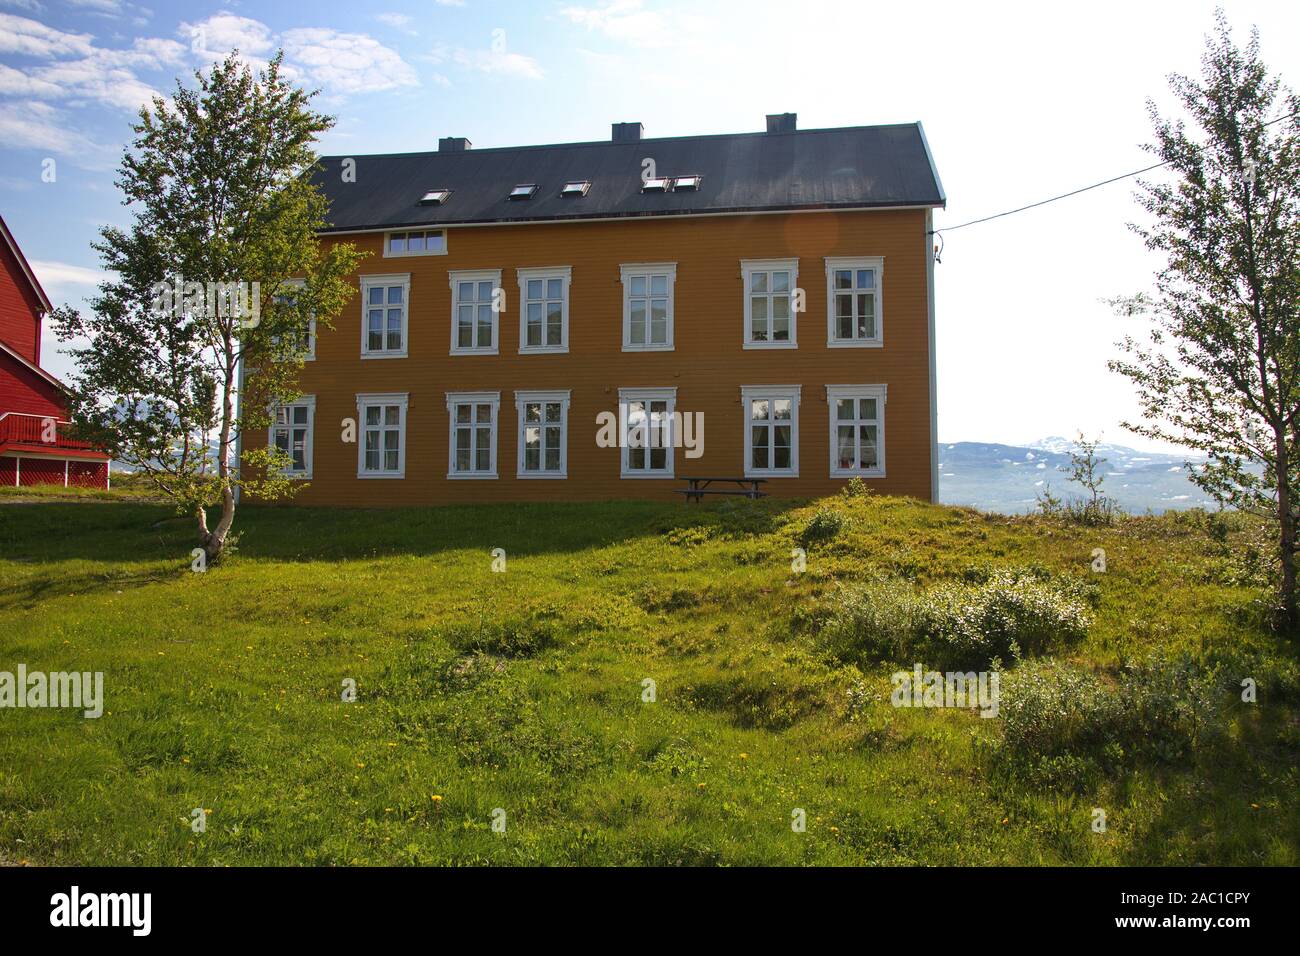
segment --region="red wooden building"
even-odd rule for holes
[[[42,317],[52,306],[4,221],[0,216],[0,485],[60,484],[66,486],[107,488],[110,480],[109,456],[85,443],[67,437],[65,388],[60,381],[40,367]]]

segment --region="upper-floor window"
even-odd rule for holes
[[[878,347],[882,345],[882,317],[881,284],[883,268],[883,257],[834,258],[826,258],[828,316],[828,347]]]
[[[497,478],[497,427],[500,392],[447,392],[447,405],[450,417],[449,440],[449,478]]]
[[[520,292],[520,352],[568,352],[569,288],[572,268],[566,267],[528,268],[517,270]]]
[[[779,260],[742,260],[741,264],[745,293],[744,313],[745,319],[744,348],[796,348],[795,292],[798,275],[798,259]]]
[[[567,476],[567,423],[569,391],[517,391],[515,395],[519,426],[517,476],[521,478],[563,478]]]
[[[314,361],[316,342],[316,320],[313,314],[308,320],[306,326],[298,328],[295,342],[296,350],[304,361]],[[281,284],[281,291],[272,298],[276,305],[295,308],[297,304],[297,291],[305,286],[305,280],[298,278],[284,280]],[[273,342],[278,345],[281,337],[277,335],[273,337]]]
[[[885,471],[884,409],[886,401],[887,385],[826,385],[830,414],[830,469],[832,476],[883,476]]]
[[[404,478],[405,450],[405,434],[408,400],[408,393],[385,393],[381,394],[358,394],[357,399],[360,424],[358,478]]]
[[[622,264],[621,269],[624,294],[623,351],[672,350],[674,346],[673,297],[676,269],[676,263]]]
[[[310,478],[312,471],[312,454],[315,400],[314,396],[303,396],[290,403],[277,406],[273,409],[271,425],[268,438],[269,445],[289,457],[289,463],[283,468],[283,474],[296,478]]]
[[[497,294],[501,284],[501,270],[454,271],[448,272],[452,291],[452,327],[451,354],[494,354],[498,353],[499,309],[504,305],[504,294]]]
[[[407,357],[408,306],[410,278],[409,274],[392,275],[370,275],[361,277],[361,289],[363,309],[361,358],[386,358]]]
[[[797,385],[781,386],[743,386],[741,391],[745,417],[745,476],[798,476],[798,417],[801,388]]]
[[[385,238],[384,257],[395,257],[421,255],[443,255],[447,253],[446,235],[444,230],[414,230],[387,233]]]
[[[620,389],[620,410],[622,457],[621,477],[626,478],[672,478],[674,474],[674,420],[676,387],[662,388],[632,388]]]

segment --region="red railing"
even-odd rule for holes
[[[69,437],[68,432],[70,423],[53,417],[19,412],[0,413],[0,445],[17,443],[47,447],[51,449],[95,450],[92,444]]]

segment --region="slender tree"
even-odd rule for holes
[[[134,141],[125,151],[117,182],[134,217],[129,229],[104,228],[94,246],[115,278],[102,284],[87,316],[67,306],[55,311],[52,324],[62,340],[84,337],[89,343],[69,350],[76,360],[71,411],[75,430],[139,471],[184,514],[195,517],[199,540],[209,561],[218,561],[231,536],[237,486],[267,499],[290,495],[300,485],[282,476],[288,456],[276,449],[244,453],[243,468],[236,468],[233,453],[242,431],[268,427],[273,405],[296,397],[303,343],[314,318],[323,329],[352,293],[346,279],[361,257],[349,244],[323,248],[316,237],[325,220],[326,201],[306,174],[315,165],[314,142],[334,121],[308,108],[311,96],[281,78],[279,55],[256,74],[234,54],[196,75],[193,89],[179,83],[170,103],[158,97],[140,111]],[[210,528],[207,509],[219,505],[220,519]]]
[[[1223,504],[1266,515],[1275,525],[1279,615],[1285,628],[1297,627],[1296,560],[1300,480],[1300,181],[1300,100],[1272,77],[1261,59],[1257,31],[1243,50],[1234,44],[1226,19],[1220,9],[1215,34],[1207,39],[1200,80],[1172,74],[1170,85],[1195,128],[1164,117],[1149,103],[1156,141],[1147,148],[1174,174],[1168,182],[1141,182],[1140,205],[1151,215],[1149,224],[1131,226],[1164,261],[1152,294],[1115,301],[1125,313],[1150,313],[1153,327],[1146,343],[1127,338],[1120,345],[1125,356],[1109,364],[1135,384],[1145,422],[1125,425],[1140,434],[1177,443],[1207,455],[1207,465],[1193,469],[1191,480]]]

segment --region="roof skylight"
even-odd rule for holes
[[[691,174],[677,177],[673,180],[673,186],[674,190],[684,189],[689,190],[698,190],[702,179],[701,175],[695,174]]]
[[[666,177],[651,177],[643,180],[642,192],[662,192],[667,191],[670,187],[670,180]]]
[[[445,203],[451,194],[451,189],[429,189],[420,199],[420,205],[440,205]]]
[[[561,191],[561,196],[568,197],[581,197],[586,195],[589,190],[591,185],[590,181],[570,181],[565,183]]]
[[[512,189],[508,197],[511,200],[522,200],[531,199],[539,187],[535,184],[519,184]]]

